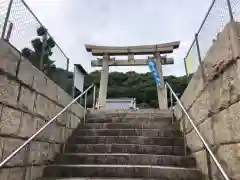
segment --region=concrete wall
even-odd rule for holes
[[[209,50],[203,64],[204,76],[202,76],[200,67],[191,80],[181,99],[184,105],[203,136],[208,143],[223,167],[231,178],[236,179],[240,179],[240,98],[240,48],[239,42],[240,36],[240,23],[229,23],[218,36],[217,40],[213,44]],[[214,179],[223,179],[212,160],[208,160],[207,155],[201,142],[186,117],[182,115],[180,108],[177,105],[176,110],[176,116],[178,120],[181,120],[181,127],[186,133],[186,142],[191,151],[191,154],[197,158],[198,165],[203,171],[207,178],[208,176],[208,168],[209,166],[210,176]]]
[[[19,52],[6,43],[0,40],[0,161],[9,155],[14,149],[20,145],[38,129],[45,123],[59,112],[65,106],[72,100],[72,98],[41,72],[30,64],[27,60],[22,57]],[[9,162],[6,167],[0,170],[0,180],[4,179],[5,180],[32,180],[40,177],[43,169],[53,158],[55,153],[60,151],[60,148],[67,138],[72,132],[75,127],[79,124],[83,116],[83,107],[75,103],[71,108],[59,118],[56,122],[52,124],[45,130],[28,146],[19,153],[11,160]]]

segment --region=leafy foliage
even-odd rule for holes
[[[140,74],[132,71],[125,73],[117,72],[113,72],[109,74],[108,92],[108,98],[136,98],[138,105],[144,107],[150,107],[157,108],[158,106],[156,85],[151,73]],[[72,94],[73,80],[73,73],[63,69],[57,68],[54,64],[55,61],[51,59],[52,54],[52,50],[56,45],[54,40],[50,37],[46,39],[46,44],[43,59],[43,69],[44,73],[63,89],[70,94]],[[37,37],[31,41],[32,46],[33,50],[29,48],[24,48],[22,51],[23,56],[30,60],[31,63],[38,68],[39,68],[43,45],[44,35],[46,33],[46,29],[43,27],[39,27],[37,30]],[[186,76],[178,77],[172,76],[168,76],[164,79],[172,86],[173,90],[181,96],[188,84],[190,78]],[[93,84],[97,85],[99,88],[100,78],[100,71],[94,71],[85,77],[85,82],[84,87],[86,88]],[[88,101],[90,107],[92,103],[92,96],[89,96]],[[76,95],[80,93],[77,91]],[[97,91],[98,94],[98,88]]]
[[[34,50],[29,49],[31,48],[26,48],[22,49],[22,53],[24,57],[28,58],[33,65],[39,69],[40,69],[40,63],[41,55],[43,51],[43,43],[46,30],[44,27],[40,27],[37,29],[37,33],[38,37],[37,37],[31,41],[31,44]],[[49,71],[54,69],[55,68],[54,61],[50,59],[50,58],[52,54],[52,50],[55,46],[56,45],[54,40],[50,37],[46,39],[46,45],[44,50],[43,61],[43,65],[42,69],[46,72],[50,72]]]
[[[126,98],[124,97],[132,98],[136,98],[137,104],[142,105],[145,107],[151,107],[156,108],[158,107],[157,94],[156,84],[150,72],[144,74],[140,74],[133,71],[125,73],[115,72],[109,73],[108,94],[107,93],[108,98]],[[164,78],[173,88],[174,91],[180,96],[182,95],[189,82],[189,77],[185,76],[179,77],[172,76],[168,76]],[[93,83],[99,86],[100,79],[101,75],[100,76],[100,71],[95,71],[88,75],[85,79],[85,89]]]
[[[57,68],[54,64],[55,61],[51,59],[52,54],[53,54],[52,50],[55,46],[56,44],[52,37],[47,37],[46,41],[46,45],[44,50],[43,61],[43,66],[44,67],[40,68],[40,63],[41,57],[43,50],[43,43],[46,30],[44,27],[40,27],[37,29],[37,33],[38,37],[37,37],[31,41],[31,43],[33,50],[29,48],[26,48],[22,49],[22,55],[30,61],[33,65],[39,69],[41,69],[46,75],[63,89],[70,94],[71,94],[73,82],[73,73],[61,68]]]

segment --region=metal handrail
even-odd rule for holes
[[[52,123],[63,113],[74,103],[85,94],[92,88],[96,86],[93,84],[90,86],[82,93],[73,100],[64,108],[56,115],[49,121],[44,125],[28,139],[21,145],[15,150],[7,157],[0,163],[0,168],[4,165],[10,160],[19,152],[27,145],[38,135],[47,127]],[[86,109],[85,111],[86,105],[84,108],[84,120],[86,113],[85,115]]]
[[[230,179],[226,173],[217,159],[214,154],[211,150],[207,143],[196,126],[193,121],[192,119],[187,112],[187,111],[178,97],[171,87],[167,82],[165,82],[166,86],[167,86],[171,93],[175,98],[186,116],[190,122],[197,134],[200,139],[204,145],[210,155],[213,159],[213,160],[217,166],[221,173],[224,177],[226,180],[230,180]]]

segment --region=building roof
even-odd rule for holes
[[[81,72],[85,75],[89,75],[88,74],[84,68],[83,69],[82,65],[78,64],[74,64],[75,67]]]

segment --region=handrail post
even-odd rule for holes
[[[48,29],[44,28],[45,31],[43,36],[42,49],[40,60],[39,65],[39,69],[42,70],[44,69],[43,65],[45,53],[46,53],[45,50],[46,52],[47,38],[47,34],[48,36],[47,30]]]
[[[93,109],[95,109],[96,95],[96,86],[94,86],[93,93]]]
[[[231,4],[230,0],[227,0],[228,10],[229,11],[230,21],[234,21],[234,18]]]
[[[84,109],[84,123],[85,125],[86,116],[87,102],[87,93],[86,91],[85,96]]]
[[[187,77],[189,76],[188,70],[187,69],[186,58],[184,58],[184,62],[185,70]]]
[[[178,97],[169,84],[166,81],[166,84],[169,89],[173,94],[173,95],[179,104],[185,115],[186,116],[193,127],[193,128],[202,142],[209,154],[212,158],[218,168],[223,176],[226,180],[230,180],[230,179],[226,173],[217,159],[207,143],[196,126],[193,121],[192,119],[187,112],[187,111]]]
[[[67,62],[66,69],[68,72],[69,68],[69,58],[67,58]]]
[[[10,0],[8,7],[8,8],[5,19],[2,31],[1,38],[4,39],[6,31],[8,21],[9,21],[10,14],[13,2],[13,0]]]
[[[197,52],[199,64],[201,64],[202,60],[200,51],[200,47],[198,38],[198,34],[196,32],[195,36],[195,40],[197,49]]]
[[[198,33],[196,33],[195,36],[195,40],[197,49],[198,59],[201,70],[203,80],[205,80],[204,68],[203,67],[201,54],[199,42],[198,35]]]
[[[10,22],[9,27],[7,32],[6,39],[4,39],[8,42],[9,42],[13,28],[13,24],[14,23]]]
[[[184,142],[184,156],[187,156],[187,148],[186,135],[186,122],[183,118],[183,134],[184,138],[183,136]]]

